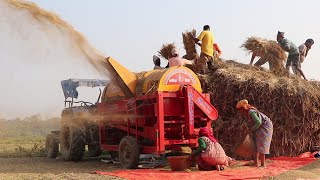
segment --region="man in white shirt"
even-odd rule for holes
[[[312,39],[307,39],[305,43],[304,43],[299,46],[300,58],[300,62],[302,63],[307,55],[309,50],[310,50],[313,44],[314,44],[314,40]]]
[[[301,64],[305,59],[308,54],[309,51],[314,43],[314,40],[312,39],[308,39],[305,41],[306,42],[302,44],[298,47],[300,55],[300,61],[299,66],[301,69]],[[294,73],[296,70],[294,67],[293,69]],[[298,75],[300,76],[300,74],[298,71],[297,74]]]

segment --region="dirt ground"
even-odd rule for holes
[[[47,180],[54,179],[78,180],[91,179],[101,179],[120,180],[120,178],[109,176],[93,174],[96,171],[108,171],[120,168],[118,165],[108,164],[101,161],[101,158],[96,158],[86,159],[80,162],[64,162],[61,158],[55,159],[50,159],[43,157],[35,157],[31,158],[0,158],[0,180],[12,180],[21,179],[25,180],[43,179]]]

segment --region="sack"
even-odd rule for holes
[[[253,137],[248,134],[243,141],[236,149],[236,154],[240,156],[245,158],[253,156],[256,154],[256,147]]]

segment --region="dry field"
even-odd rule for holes
[[[74,180],[83,179],[106,179],[119,180],[120,178],[102,175],[92,174],[93,172],[98,171],[108,171],[119,168],[118,166],[107,164],[101,161],[101,158],[90,159],[86,159],[80,162],[64,162],[61,158],[55,159],[49,159],[45,157],[38,157],[26,158],[21,157],[17,158],[0,158],[0,179],[12,180],[21,179],[33,180],[36,179],[43,179],[47,180],[54,179],[70,179]]]
[[[27,138],[20,138],[0,139],[0,179],[11,180],[21,179],[26,180],[43,179],[47,180],[54,179],[76,179],[74,180],[83,179],[119,179],[119,178],[101,175],[91,174],[96,171],[108,171],[119,168],[119,166],[107,164],[101,161],[103,159],[109,157],[95,158],[86,158],[80,162],[65,162],[60,156],[56,159],[49,159],[45,157],[44,144],[44,137],[29,137]]]
[[[12,138],[0,139],[0,158],[15,157],[24,157],[45,156],[44,146],[45,142],[45,141],[44,137],[20,138],[22,137],[18,138]]]

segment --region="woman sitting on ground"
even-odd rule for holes
[[[223,169],[223,166],[228,166],[230,161],[231,161],[231,158],[226,155],[225,152],[221,146],[212,134],[210,130],[211,129],[209,129],[205,127],[200,129],[198,142],[199,146],[197,150],[193,152],[190,156],[190,161],[195,158],[198,165],[199,170],[209,171],[215,169],[219,171],[221,170],[219,169]]]
[[[265,154],[269,154],[270,146],[272,138],[273,130],[273,126],[272,122],[266,115],[259,111],[254,107],[249,104],[247,100],[242,100],[237,103],[236,108],[243,114],[247,117],[251,126],[250,130],[252,134],[253,138],[255,142],[257,154],[256,153],[255,164],[258,168],[259,166],[258,161],[259,163],[259,157],[261,161],[261,166],[266,167],[265,160]]]

